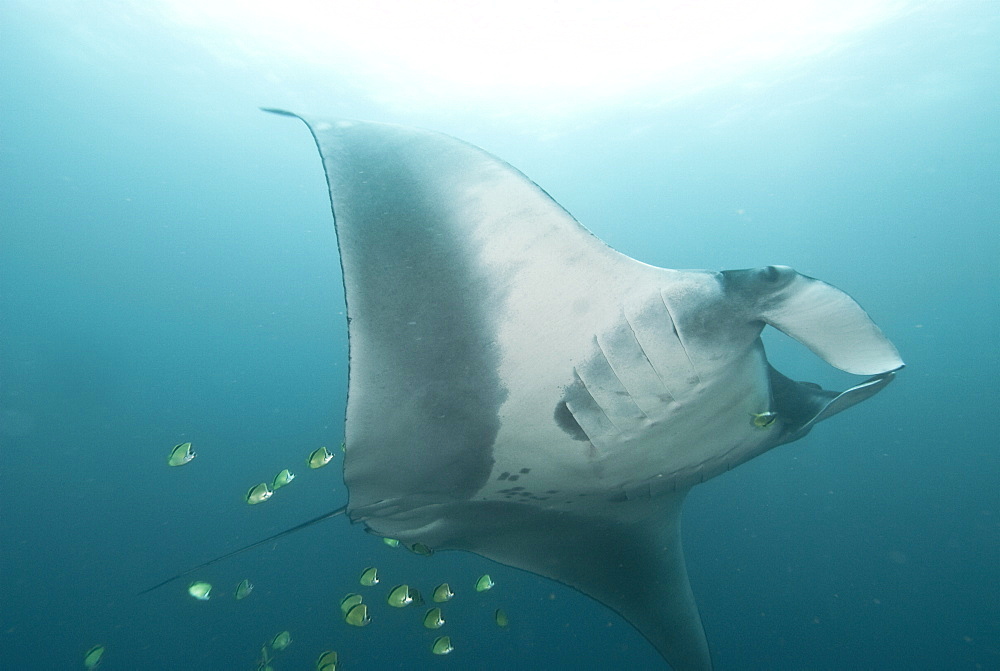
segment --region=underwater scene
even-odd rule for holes
[[[1000,669],[1000,448],[996,436],[1000,367],[1000,5],[983,0],[772,1],[511,3],[131,0],[8,0],[0,4],[0,519],[0,669],[354,670],[359,669]]]

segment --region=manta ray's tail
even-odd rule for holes
[[[344,514],[346,510],[346,505],[333,511],[324,514],[273,535],[209,560],[172,576],[138,593],[140,595],[150,592],[193,572],[262,545],[306,528],[324,520]]]

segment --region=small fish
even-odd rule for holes
[[[276,490],[290,483],[296,476],[287,469],[284,469],[275,476],[272,486],[272,490]]]
[[[487,591],[493,588],[495,584],[492,580],[489,574],[485,574],[479,578],[476,584],[475,588],[477,592],[482,592]]]
[[[273,492],[268,487],[267,483],[260,483],[249,490],[246,496],[246,502],[251,505],[254,505],[267,500],[272,496]]]
[[[246,597],[251,593],[254,588],[254,585],[250,583],[248,579],[243,579],[239,584],[237,588],[235,593],[235,597],[237,600],[241,600]]]
[[[450,600],[454,595],[448,583],[442,583],[435,588],[433,592],[432,598],[434,602],[442,603]]]
[[[386,537],[382,539],[385,545],[392,547],[398,547],[400,543],[399,540]]]
[[[338,654],[334,651],[326,651],[321,653],[315,664],[316,671],[335,671],[338,660]]]
[[[355,606],[362,603],[362,597],[360,594],[352,593],[347,595],[341,600],[340,605],[342,612],[345,614]]]
[[[271,669],[270,664],[273,658],[267,645],[266,644],[262,646],[260,655],[257,661],[258,667],[258,671],[266,671],[267,669]]]
[[[419,606],[425,603],[422,595],[419,590],[413,587],[409,587],[409,593],[411,600],[413,604]]]
[[[209,600],[212,587],[210,583],[202,581],[195,581],[190,584],[188,588],[188,592],[193,598],[204,601]]]
[[[292,641],[289,631],[286,630],[279,633],[272,639],[271,646],[274,650],[279,651],[286,649]]]
[[[453,651],[453,647],[449,636],[442,636],[435,639],[432,645],[432,653],[438,655],[446,655]]]
[[[412,603],[412,598],[407,584],[397,586],[392,589],[387,598],[388,605],[398,608],[402,608]]]
[[[417,542],[411,545],[409,549],[416,554],[423,556],[430,556],[433,554],[433,550],[425,544]]]
[[[172,449],[168,459],[168,466],[180,466],[188,463],[196,457],[196,453],[192,449],[192,442],[187,442],[181,444],[175,445]]]
[[[315,469],[321,468],[330,462],[335,456],[324,446],[313,451],[308,457],[307,462],[310,468]]]
[[[427,611],[423,620],[423,626],[428,629],[439,629],[445,622],[442,616],[442,612],[440,607],[434,607]]]
[[[100,645],[95,645],[85,653],[83,661],[85,668],[89,670],[96,669],[99,665],[105,652],[104,646]]]
[[[368,625],[371,621],[368,615],[367,604],[359,603],[351,608],[345,615],[345,621],[350,625],[358,627],[362,627]]]
[[[495,621],[498,626],[502,628],[506,628],[509,626],[509,622],[508,617],[506,613],[503,609],[497,608],[494,614]]]
[[[751,413],[753,418],[752,421],[754,425],[759,428],[767,428],[773,424],[778,417],[778,413],[769,411],[768,412],[758,413]]]
[[[367,567],[362,573],[359,580],[360,584],[364,586],[373,586],[379,583],[379,580],[377,574],[377,568],[373,567]]]

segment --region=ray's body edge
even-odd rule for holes
[[[376,533],[440,549],[465,550],[569,584],[615,610],[636,627],[675,669],[711,669],[707,643],[688,580],[680,540],[680,507],[689,488],[808,432],[814,424],[880,391],[903,364],[892,346],[853,300],[835,288],[781,267],[717,273],[652,268],[619,254],[593,236],[521,173],[476,147],[436,133],[374,123],[312,120],[278,110],[267,110],[301,118],[311,130],[326,169],[341,256],[349,320],[350,370],[346,425],[345,481],[350,491],[349,515]],[[787,332],[837,368],[874,376],[844,392],[831,392],[786,378],[768,365],[758,336],[765,323]],[[736,401],[703,392],[715,382],[719,389],[736,382]],[[696,431],[699,421],[726,433],[717,440]],[[650,582],[619,580],[622,574],[654,576]],[[663,436],[677,451],[657,449]]]

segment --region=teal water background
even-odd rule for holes
[[[206,569],[197,576],[217,585],[210,602],[195,602],[180,582],[140,597],[135,593],[175,572],[346,503],[340,470],[347,361],[343,292],[323,173],[311,139],[302,124],[257,111],[263,105],[329,116],[415,124],[458,135],[516,165],[612,247],[655,266],[720,269],[785,264],[838,286],[858,299],[899,348],[908,367],[884,393],[787,445],[691,491],[683,528],[689,570],[718,669],[1000,669],[1000,452],[995,427],[1000,408],[998,261],[1000,245],[1000,10],[994,2],[934,2],[857,36],[839,49],[659,104],[630,99],[547,122],[468,109],[391,108],[335,74],[282,79],[241,66],[118,3],[5,3],[0,6],[0,580],[0,668],[81,669],[84,650],[99,642],[107,647],[104,669],[251,669],[264,641],[288,629],[294,643],[274,661],[275,670],[311,667],[320,650],[337,649],[344,669],[645,668],[662,662],[645,640],[612,612],[563,586],[465,554],[441,553],[427,560],[386,546],[339,518]],[[369,564],[381,567],[384,587],[407,581],[425,591],[448,579],[458,594],[447,617],[456,652],[435,658],[419,612],[379,608],[369,628],[347,630],[336,605]],[[768,337],[771,360],[790,376],[841,385],[847,380],[781,337]],[[243,504],[246,489],[288,467],[300,476],[262,507]],[[171,445],[191,440],[199,457],[183,469],[164,466]],[[322,444],[339,454],[329,468],[308,472],[304,458]],[[475,579],[488,571],[498,584],[489,594],[472,594]],[[500,632],[491,619],[497,606],[511,614],[511,629]],[[257,586],[244,602],[230,596],[243,577]]]

